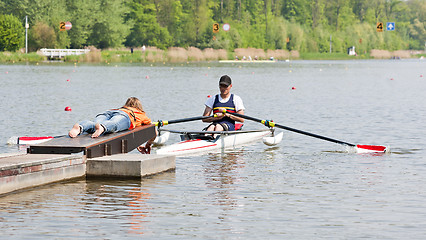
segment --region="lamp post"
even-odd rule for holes
[[[28,30],[29,26],[28,22],[28,18],[26,15],[25,20],[25,52],[27,55],[28,51]]]

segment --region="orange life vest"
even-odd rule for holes
[[[146,116],[145,112],[140,110],[136,108],[130,107],[123,107],[118,110],[120,110],[125,112],[128,114],[131,121],[130,128],[128,129],[133,129],[139,126],[151,124],[151,119]]]

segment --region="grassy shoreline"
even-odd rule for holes
[[[202,50],[195,48],[171,48],[167,50],[162,50],[154,48],[148,48],[144,51],[138,49],[134,49],[132,54],[131,49],[125,49],[103,50],[91,49],[90,54],[69,56],[61,59],[61,61],[75,63],[73,62],[102,63],[145,63],[166,62],[170,63],[215,61],[224,60],[231,60],[238,56],[239,60],[244,58],[249,59],[249,55],[253,60],[256,55],[259,60],[263,60],[268,59],[272,56],[276,60],[343,60],[366,59],[415,58],[426,57],[425,51],[415,51],[411,52],[405,51],[395,51],[393,52],[381,50],[372,50],[372,53],[361,54],[357,56],[350,56],[345,53],[302,53],[300,54],[296,51],[289,52],[285,50],[269,50],[265,51],[261,49],[237,49],[233,52],[228,52],[225,50],[220,50],[208,49]],[[48,58],[36,52],[32,52],[27,54],[20,52],[0,52],[0,63],[37,62],[48,61]]]

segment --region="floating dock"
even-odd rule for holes
[[[82,135],[75,138],[64,137],[56,138],[44,143],[33,145],[29,147],[27,153],[23,152],[8,154],[0,154],[0,195],[24,189],[75,178],[106,177],[135,178],[139,178],[175,169],[175,156],[148,155],[138,154],[127,154],[131,151],[148,140],[155,136],[155,129],[153,124],[135,129],[102,136],[98,138],[91,138],[90,135]]]
[[[170,170],[175,169],[175,156],[168,156],[144,154],[118,154],[111,156],[106,156],[98,158],[88,159],[86,166],[86,175],[88,178],[99,177],[115,177],[134,178],[138,178],[147,176]]]
[[[83,152],[88,158],[92,158],[123,153],[127,153],[133,150],[143,143],[155,136],[155,126],[151,124],[130,130],[109,134],[103,135],[97,138],[92,138],[87,134],[83,134],[73,138],[67,136],[57,137],[46,142],[30,146],[28,149],[28,153],[33,154],[67,154]]]

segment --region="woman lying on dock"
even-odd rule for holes
[[[79,135],[86,132],[92,134],[91,137],[94,138],[98,137],[106,133],[112,133],[126,130],[130,130],[143,125],[147,125],[151,124],[151,119],[147,117],[144,111],[141,103],[139,99],[135,97],[129,97],[124,106],[118,109],[112,109],[104,112],[97,115],[93,121],[85,120],[75,124],[68,134],[72,139]],[[142,150],[149,149],[152,143],[155,138],[148,141],[145,147],[138,147]]]
[[[146,115],[144,111],[141,103],[139,99],[135,97],[129,97],[124,106],[118,109],[112,109],[99,114],[95,117],[94,121],[86,120],[76,123],[73,127],[69,132],[69,136],[73,138],[84,132],[92,133],[92,138],[96,138],[103,134],[117,132],[135,128],[139,126],[151,124],[151,120]]]
[[[143,110],[142,105],[138,98],[134,97],[129,97],[123,107],[116,109],[112,109],[104,112],[97,115],[93,121],[85,120],[75,124],[69,132],[68,135],[73,138],[76,137],[82,133],[92,133],[92,138],[96,138],[103,134],[108,133],[118,132],[134,128],[139,126],[151,124],[151,119],[148,118]]]

